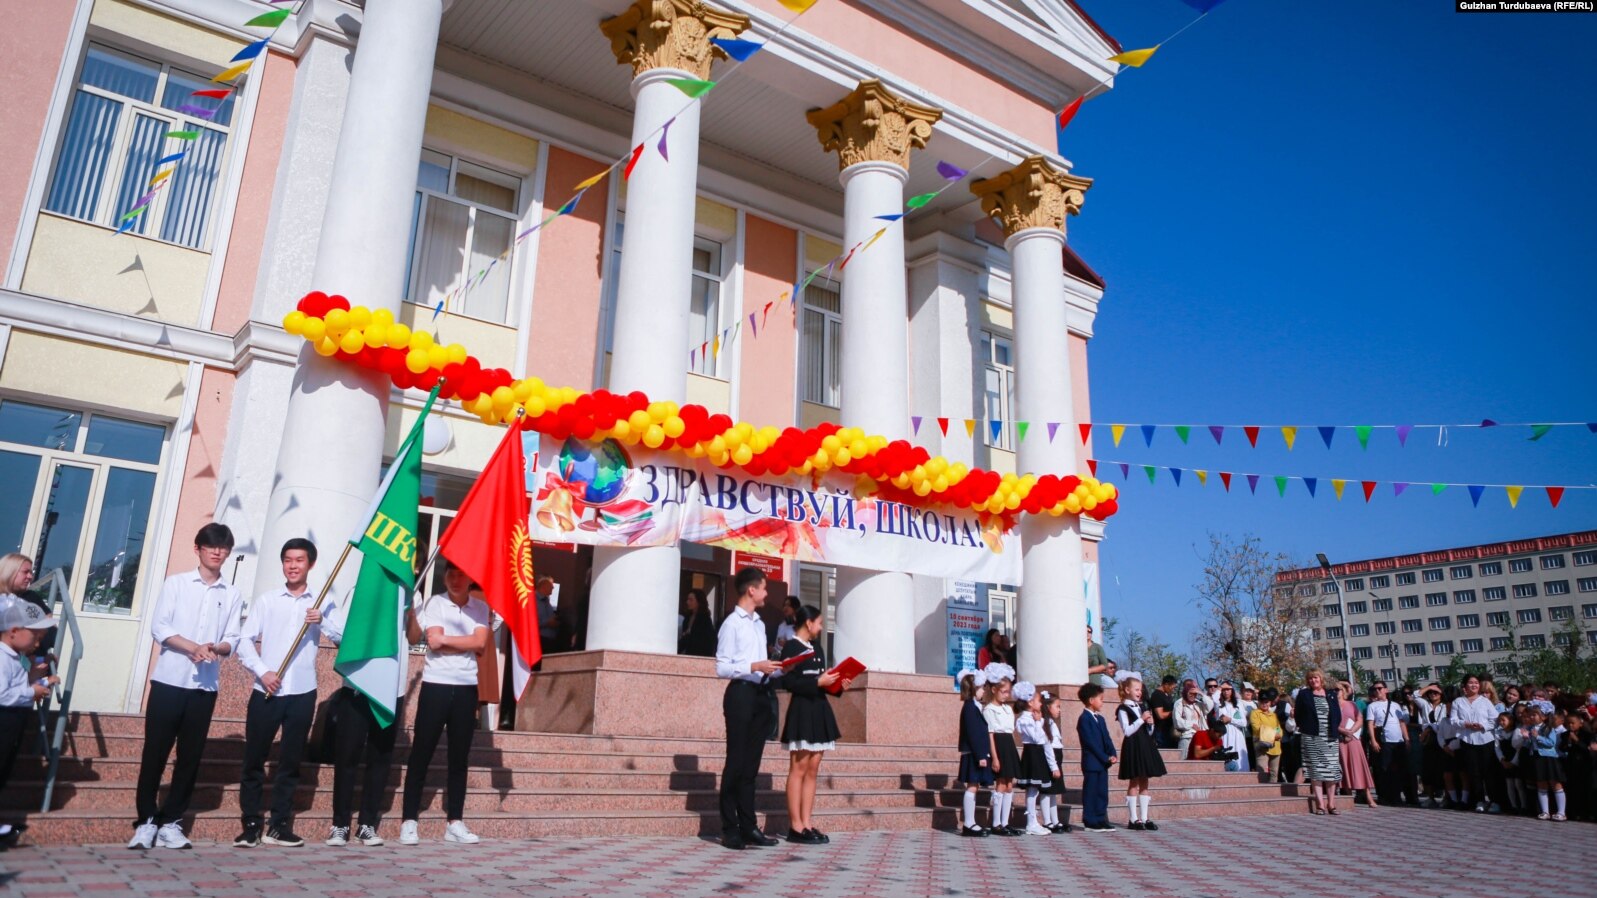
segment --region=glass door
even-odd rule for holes
[[[33,543],[36,579],[43,580],[53,571],[60,570],[73,596],[82,595],[83,566],[81,560],[85,533],[89,525],[90,499],[94,492],[99,471],[97,466],[51,460],[46,467],[42,514],[37,517],[38,531]]]

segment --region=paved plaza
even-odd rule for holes
[[[240,850],[206,843],[191,851],[135,853],[117,846],[19,848],[0,855],[0,880],[9,894],[39,898],[101,894],[156,896],[423,896],[430,895],[645,896],[667,898],[718,894],[816,898],[872,896],[1164,896],[1233,898],[1251,893],[1279,896],[1427,896],[1501,898],[1546,892],[1504,859],[1500,846],[1558,846],[1557,855],[1588,858],[1597,847],[1597,826],[1435,811],[1362,809],[1335,819],[1305,815],[1172,820],[1158,832],[973,840],[935,831],[839,833],[827,847],[789,846],[732,853],[707,840],[651,837],[486,842],[471,849],[436,843],[413,847],[279,849]],[[1415,878],[1415,853],[1428,844],[1438,869],[1434,878]],[[1367,875],[1373,857],[1375,866],[1392,874],[1385,882]],[[1327,859],[1304,863],[1312,851]]]

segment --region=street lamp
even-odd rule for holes
[[[1349,635],[1349,625],[1347,620],[1345,602],[1339,581],[1332,575],[1331,564],[1324,553],[1316,553],[1319,563],[1326,576],[1330,578],[1338,596],[1339,615],[1341,620],[1342,637],[1348,679],[1356,689],[1359,685],[1353,671],[1353,657],[1351,651]]]

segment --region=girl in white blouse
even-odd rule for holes
[[[1014,738],[1015,714],[1012,705],[1013,671],[1005,664],[990,664],[986,670],[990,682],[982,714],[988,726],[991,752],[991,762],[995,783],[991,794],[992,806],[991,833],[1005,837],[1021,835],[1021,831],[1011,827],[1009,823],[1013,800],[1013,785],[1019,771],[1019,755]],[[994,667],[1002,668],[996,672],[1000,678],[993,684]]]

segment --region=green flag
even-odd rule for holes
[[[395,721],[398,699],[404,691],[408,647],[402,633],[405,607],[414,588],[423,425],[439,390],[435,387],[398,451],[376,495],[362,532],[350,542],[364,554],[357,583],[348,605],[342,640],[335,662],[335,670],[370,702],[374,718],[385,729]]]

